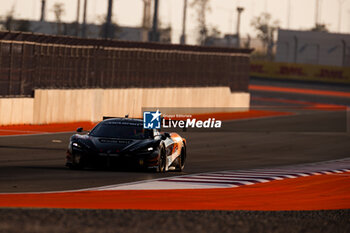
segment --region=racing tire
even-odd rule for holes
[[[185,166],[186,155],[186,151],[185,148],[182,148],[181,153],[177,158],[177,164],[176,171],[181,172],[184,170]]]
[[[84,162],[81,155],[80,155],[78,159],[76,158],[76,154],[73,154],[73,159],[72,163],[70,163],[66,166],[69,166],[67,167],[73,170],[82,170],[84,167]]]
[[[161,147],[160,145],[159,152],[158,165],[156,169],[156,172],[161,173],[165,172],[166,170],[166,160],[165,151],[162,145]]]

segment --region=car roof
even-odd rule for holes
[[[133,123],[143,123],[143,120],[134,118],[111,118],[101,121],[104,122],[123,122],[128,123],[126,122]]]
[[[132,125],[143,126],[143,121],[142,119],[132,118],[107,118],[99,123],[99,124],[108,123],[112,124],[114,123],[119,124],[123,124],[128,125],[129,122],[131,126]],[[159,130],[157,129],[152,129],[150,130],[159,132]]]

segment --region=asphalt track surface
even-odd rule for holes
[[[266,108],[290,111],[297,115],[258,119],[243,120],[227,122],[223,130],[219,132],[181,132],[188,142],[188,159],[184,173],[173,172],[158,174],[136,170],[97,170],[71,171],[64,167],[64,159],[70,133],[24,136],[0,137],[0,192],[28,192],[70,190],[145,180],[169,176],[226,170],[262,168],[338,159],[349,157],[350,148],[349,118],[345,111],[324,111],[300,110],[298,105],[289,103],[285,100],[303,101],[326,104],[338,104],[350,106],[350,98],[335,97],[262,91],[252,91],[252,106],[256,108]],[[26,232],[56,232],[62,232],[59,227],[53,228],[54,219],[58,219],[65,231],[78,232],[96,232],[100,227],[107,231],[114,231],[108,220],[115,221],[121,232],[140,232],[144,226],[149,229],[171,232],[179,231],[186,232],[212,232],[220,229],[224,232],[296,232],[349,232],[349,210],[298,212],[253,212],[191,211],[187,212],[107,211],[80,211],[50,210],[49,213],[42,210],[2,209],[3,221],[0,225],[0,232],[15,232],[17,229],[6,224],[14,226],[20,222],[16,215],[24,216]],[[350,87],[317,85],[293,83],[288,84],[263,80],[252,80],[252,84],[293,87],[350,92]],[[172,216],[179,228],[168,226],[173,224]],[[42,227],[37,227],[44,222],[49,224]],[[83,223],[87,220],[91,221],[87,226]],[[34,224],[27,223],[34,220]],[[49,216],[47,222],[45,216]]]
[[[96,170],[90,169],[81,171],[71,170],[64,167],[65,153],[71,133],[12,137],[0,137],[0,192],[25,192],[70,190],[137,181],[168,176],[227,170],[260,168],[338,159],[347,157],[350,153],[349,140],[350,142],[350,134],[342,132],[291,132],[287,131],[277,132],[265,131],[257,127],[264,123],[278,131],[278,127],[285,128],[286,117],[279,117],[270,119],[251,120],[231,123],[236,128],[243,127],[242,131],[234,132],[190,132],[182,133],[188,141],[188,157],[185,172],[181,173],[175,172],[169,172],[162,175],[140,170]],[[252,127],[251,131],[242,132],[248,124]]]
[[[53,209],[49,210],[43,209],[0,209],[0,232],[12,233],[21,232],[28,232],[32,233],[43,232],[57,233],[66,232],[87,232],[91,233],[104,232],[152,233],[157,232],[177,233],[208,232],[239,232],[246,233],[275,232],[292,233],[296,232],[329,233],[341,233],[350,231],[350,225],[349,220],[350,214],[350,210],[310,211],[237,211],[147,211],[125,210],[73,210]],[[21,226],[20,231],[14,226]]]
[[[30,192],[71,190],[123,183],[179,175],[216,171],[242,169],[261,168],[330,160],[348,157],[350,153],[350,137],[347,124],[349,120],[346,111],[300,110],[298,105],[283,102],[283,98],[270,98],[269,92],[252,92],[252,106],[256,108],[264,107],[269,109],[299,113],[296,115],[224,122],[222,130],[218,132],[196,131],[180,132],[188,140],[188,159],[184,173],[172,172],[157,174],[140,170],[96,170],[90,169],[82,171],[69,170],[64,166],[65,153],[71,133],[0,137],[0,192]],[[298,97],[305,101],[332,104],[331,99],[323,102],[324,96],[313,96],[306,95]],[[350,98],[337,98],[338,100],[350,107]],[[287,100],[293,100],[295,95],[291,94]],[[274,100],[282,100],[282,102],[274,102]]]

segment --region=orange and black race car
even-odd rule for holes
[[[91,131],[86,134],[76,134],[71,137],[67,153],[66,162],[66,166],[73,169],[81,169],[89,167],[95,167],[99,166],[110,167],[122,167],[131,166],[149,169],[158,172],[164,172],[170,170],[183,171],[186,159],[186,140],[176,133],[162,133],[155,129],[144,129],[142,120],[138,119],[124,118],[112,118],[104,120],[95,126]],[[78,128],[76,132],[82,132],[83,128]]]

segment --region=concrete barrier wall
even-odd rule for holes
[[[34,99],[30,98],[0,98],[0,125],[4,125],[25,124],[31,124],[33,121],[33,107]]]
[[[0,99],[0,125],[17,124],[42,124],[72,122],[85,121],[97,122],[101,120],[103,116],[123,116],[127,114],[131,117],[142,117],[142,107],[177,108],[215,108],[215,111],[225,111],[224,108],[235,107],[245,110],[249,109],[250,94],[245,92],[237,93],[231,93],[230,87],[205,87],[203,88],[139,88],[117,89],[103,89],[45,90],[35,90],[35,94],[34,99],[27,98],[23,99],[18,98],[14,99]],[[176,112],[179,113],[198,113],[199,109],[190,110],[194,112]]]
[[[192,112],[179,112],[181,109],[175,109],[176,113],[200,113],[197,111],[204,111],[213,110],[208,108],[215,108],[214,111],[226,111],[228,110],[223,108],[236,107],[241,109],[239,110],[245,110],[249,108],[250,97],[249,93],[231,93],[229,87],[209,87],[205,88],[156,88],[130,89],[106,90],[104,93],[103,102],[102,115],[115,116],[123,116],[127,114],[134,117],[142,117],[142,108],[152,107],[165,108],[207,108],[205,109],[190,109]],[[182,109],[182,111],[185,111],[189,109]],[[174,112],[166,112],[169,114]]]

